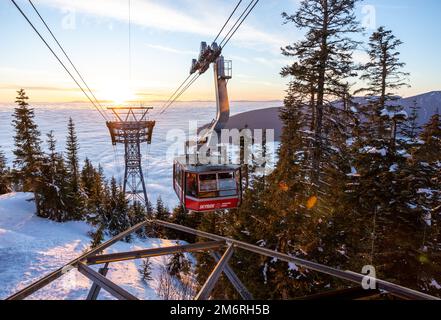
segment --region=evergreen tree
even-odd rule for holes
[[[149,217],[149,213],[145,207],[140,203],[140,202],[136,201],[134,203],[130,205],[129,213],[131,221],[131,226],[134,226],[145,221],[150,218]],[[148,237],[147,227],[143,227],[136,232],[137,235],[142,238]],[[150,211],[151,209],[151,204],[149,203]]]
[[[108,186],[104,180],[101,167],[96,173],[93,187],[92,196],[88,200],[88,212],[87,221],[96,228],[90,235],[92,239],[92,244],[97,245],[101,243],[106,233],[111,234],[109,228],[111,217],[112,212],[111,207],[111,200],[110,191]]]
[[[15,134],[14,138],[15,144],[15,148],[13,152],[15,156],[14,165],[14,179],[20,190],[26,192],[33,192],[35,197],[37,215],[40,215],[39,201],[36,187],[41,176],[41,168],[43,155],[41,149],[40,133],[34,119],[35,117],[34,110],[30,108],[27,100],[29,99],[22,88],[18,93],[16,100],[18,106],[14,111],[12,122],[15,130]]]
[[[142,280],[147,282],[153,280],[152,275],[152,264],[149,258],[145,259],[142,262],[141,268],[139,269],[140,275],[141,273]]]
[[[159,196],[156,203],[155,214],[155,219],[159,220],[166,221],[170,218],[170,214],[163,201],[161,197],[162,196]],[[166,237],[168,234],[168,230],[161,227],[154,226],[153,230],[152,230],[156,237]]]
[[[113,176],[110,183],[110,200],[108,204],[108,229],[111,236],[115,236],[129,229],[131,225],[130,221],[129,212],[129,204],[125,194],[117,184],[116,180]],[[131,238],[129,235],[125,240],[130,243]]]
[[[67,173],[62,155],[56,152],[56,141],[52,131],[47,136],[47,141],[49,153],[43,158],[43,162],[41,167],[42,175],[38,189],[41,212],[41,216],[58,222],[62,222],[68,220],[68,215],[66,207],[68,187],[67,178]]]
[[[167,221],[169,217],[169,213],[163,201],[161,196],[159,196],[157,200],[156,207],[155,218],[158,220],[163,220]]]
[[[189,274],[191,269],[191,264],[189,260],[185,257],[183,253],[175,253],[167,264],[167,269],[170,275],[176,277],[181,280],[183,275],[184,276]]]
[[[183,206],[179,205],[173,211],[170,217],[170,222],[179,225],[191,227],[193,228],[198,226],[198,222],[196,221],[196,217],[187,213]],[[191,243],[195,241],[195,237],[193,235],[185,234],[177,231],[171,230],[167,230],[168,237],[172,239],[180,239],[187,242]]]
[[[400,135],[405,139],[404,143],[406,144],[407,148],[411,148],[415,147],[418,143],[419,133],[420,135],[421,129],[418,119],[419,117],[419,112],[421,108],[418,106],[417,101],[415,101],[410,108],[410,113],[405,121],[402,125]]]
[[[103,226],[102,224],[98,226],[96,230],[90,233],[91,239],[92,237],[91,244],[91,248],[96,248],[103,242],[104,238],[105,229],[104,231],[104,224]]]
[[[7,167],[6,158],[3,152],[0,149],[0,195],[5,194],[11,192],[10,177],[9,168]]]
[[[87,211],[88,209],[87,221],[95,227],[96,231],[91,234],[92,238],[97,239],[95,243],[101,242],[105,232],[109,228],[109,224],[111,213],[110,204],[112,200],[110,196],[110,191],[104,179],[103,169],[100,165],[97,171],[94,168],[93,180],[87,201]],[[87,179],[84,176],[83,174],[83,179]],[[91,162],[89,166],[92,166]]]
[[[354,75],[355,66],[352,60],[352,53],[356,48],[358,43],[350,38],[351,34],[357,33],[361,31],[354,12],[357,0],[343,0],[339,1],[323,0],[303,0],[297,12],[293,16],[283,12],[284,23],[293,23],[297,28],[306,30],[305,39],[283,49],[284,55],[296,57],[297,62],[283,69],[281,75],[294,77],[291,86],[295,93],[294,98],[301,101],[303,105],[309,106],[309,114],[313,114],[310,124],[312,135],[312,182],[318,186],[320,178],[320,166],[323,161],[323,150],[327,111],[330,106],[328,96],[345,98],[349,84],[347,78]]]
[[[435,114],[424,127],[420,137],[422,144],[412,154],[411,163],[418,168],[409,179],[410,184],[415,190],[415,198],[413,202],[409,203],[409,207],[414,209],[418,214],[420,222],[423,226],[423,235],[419,250],[417,259],[419,263],[418,276],[418,285],[417,289],[426,291],[436,295],[440,293],[433,285],[434,281],[441,284],[440,267],[438,262],[441,256],[441,248],[439,245],[441,237],[441,132],[441,119],[439,114]]]
[[[86,157],[81,173],[81,185],[83,189],[83,190],[89,200],[93,195],[93,191],[97,173],[93,165],[90,160]]]
[[[387,30],[382,26],[370,37],[368,54],[371,60],[362,68],[364,72],[360,79],[368,83],[368,87],[358,90],[358,92],[366,92],[370,98],[369,108],[374,109],[369,113],[378,135],[385,137],[389,136],[391,140],[395,139],[397,131],[397,121],[401,120],[402,115],[402,107],[394,103],[400,98],[396,96],[396,91],[404,86],[407,86],[406,78],[409,74],[401,71],[406,64],[400,61],[400,55],[398,48],[403,44],[400,40],[396,38],[392,31]]]
[[[346,142],[351,130],[352,120],[347,109],[351,103],[348,78],[354,75],[356,67],[352,60],[352,53],[358,43],[349,37],[360,31],[354,12],[357,1],[337,1],[307,0],[301,2],[299,10],[294,14],[283,14],[284,20],[306,31],[305,38],[283,49],[283,54],[296,59],[295,63],[282,69],[282,76],[292,77],[280,116],[284,125],[279,152],[279,158],[275,171],[268,177],[255,177],[250,190],[245,190],[243,205],[234,216],[235,237],[295,256],[329,261],[332,266],[342,266],[346,262],[334,249],[344,245],[344,240],[337,236],[331,246],[334,250],[325,251],[324,239],[329,238],[332,231],[327,227],[337,225],[337,220],[343,220],[335,214],[341,207],[332,208],[337,198],[342,196],[350,166]],[[273,259],[260,259],[257,264],[254,257],[238,254],[233,264],[239,273],[257,274],[246,282],[255,297],[263,299],[288,299],[295,296],[311,294],[329,286],[329,278],[307,274],[302,270]],[[346,107],[337,109],[331,103],[336,97],[342,99]]]
[[[80,179],[79,159],[78,158],[79,149],[78,140],[75,129],[75,125],[71,117],[68,123],[68,132],[66,142],[66,164],[69,176],[69,189],[68,196],[69,200],[67,204],[68,208],[69,216],[71,220],[82,220],[84,217],[85,203],[85,199],[83,191],[81,186]]]
[[[423,234],[417,211],[408,205],[414,201],[416,191],[409,178],[415,176],[415,166],[409,166],[408,141],[415,140],[416,110],[407,121],[407,116],[400,105],[396,103],[396,90],[406,85],[405,78],[409,75],[401,70],[405,64],[400,61],[399,47],[401,43],[392,33],[381,26],[370,38],[369,47],[370,62],[365,65],[362,80],[367,81],[368,87],[361,90],[368,92],[368,103],[360,108],[360,125],[353,147],[354,166],[359,176],[353,195],[359,200],[354,205],[360,216],[359,223],[373,234],[363,236],[365,246],[359,245],[359,250],[365,261],[377,267],[377,276],[413,287],[415,283],[415,276],[419,267],[418,251]],[[410,126],[403,136],[397,136],[400,123]]]

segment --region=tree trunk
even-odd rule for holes
[[[320,63],[318,75],[318,82],[316,111],[315,132],[315,136],[313,157],[313,161],[312,168],[313,166],[312,182],[316,185],[318,185],[320,178],[320,167],[322,152],[322,142],[323,120],[324,97],[326,66],[326,64],[328,57],[328,21],[329,17],[328,6],[328,0],[323,0],[323,15],[322,37],[320,59]]]

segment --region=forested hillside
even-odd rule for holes
[[[405,62],[400,59],[400,42],[387,27],[381,27],[372,34],[368,44],[369,63],[359,66],[353,60],[353,51],[361,45],[352,39],[362,30],[355,17],[354,10],[357,0],[332,1],[307,0],[302,2],[298,12],[283,14],[284,23],[293,24],[306,32],[305,38],[283,48],[283,54],[295,62],[283,68],[281,75],[290,81],[281,115],[284,126],[275,171],[267,176],[253,174],[253,166],[248,168],[250,183],[246,188],[242,207],[236,211],[203,215],[192,220],[200,220],[199,228],[342,269],[361,272],[364,265],[373,265],[379,278],[440,296],[441,228],[440,189],[441,181],[441,124],[439,114],[435,114],[420,128],[418,105],[404,105],[397,97],[397,91],[408,84]],[[256,256],[238,251],[232,265],[256,298],[287,299],[347,286],[348,284],[276,260]],[[199,278],[205,278],[212,262],[210,256],[199,256]],[[235,298],[234,292],[225,281],[217,287],[217,298]],[[342,100],[342,107],[333,107],[332,101]],[[363,95],[364,103],[351,97]],[[409,107],[411,112],[405,112],[404,107]]]

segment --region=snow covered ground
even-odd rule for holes
[[[57,223],[36,217],[34,213],[34,203],[28,201],[33,195],[24,193],[14,193],[0,196],[0,299],[4,299],[19,290],[60,267],[82,254],[88,247],[90,240],[87,234],[91,227],[82,222]],[[162,257],[150,259],[153,269],[152,280],[147,283],[142,280],[138,270],[142,264],[140,260],[111,264],[107,277],[140,299],[158,299],[157,290],[159,278],[158,274],[167,261]],[[85,299],[92,283],[76,271],[72,270],[49,286],[35,293],[30,299]],[[106,253],[119,252],[164,246],[171,246],[177,243],[173,241],[153,239],[135,240],[131,244],[120,242],[107,249]],[[111,295],[102,290],[98,299],[113,299]],[[97,270],[99,266],[93,268]]]

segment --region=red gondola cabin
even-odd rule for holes
[[[187,165],[182,161],[176,160],[174,164],[174,173],[173,178],[175,191],[182,205],[188,210],[198,212],[204,212],[218,210],[234,209],[239,207],[241,203],[242,192],[241,187],[241,171],[240,166],[228,165],[220,165],[216,166],[210,165]]]

